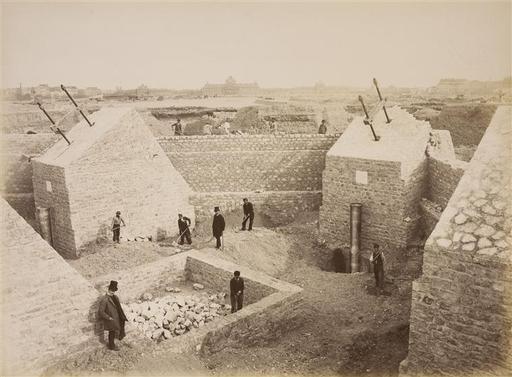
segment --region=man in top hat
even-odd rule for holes
[[[249,219],[249,223],[248,230],[251,231],[252,229],[254,217],[254,212],[253,203],[249,202],[247,198],[243,198],[243,208],[244,218],[242,224],[242,231],[246,230],[246,224]]]
[[[384,286],[385,282],[384,277],[384,266],[385,258],[383,252],[380,248],[379,244],[375,243],[373,245],[374,250],[371,255],[369,260],[374,266],[374,272],[378,294],[382,293],[384,290]]]
[[[101,298],[98,310],[98,318],[102,321],[105,331],[108,331],[108,348],[118,352],[119,348],[115,346],[114,340],[116,336],[121,341],[125,336],[125,323],[128,319],[122,309],[119,298],[114,294],[118,290],[117,281],[110,281],[110,283],[106,295]]]
[[[182,214],[178,214],[179,219],[178,220],[178,224],[180,235],[179,245],[183,245],[185,238],[189,245],[192,243],[190,230],[189,227],[191,225],[191,221],[188,217],[184,217]]]
[[[243,303],[244,284],[244,280],[240,276],[240,271],[234,271],[234,277],[230,281],[230,293],[231,309],[231,313],[235,312],[242,309]]]
[[[175,128],[174,129],[174,134],[175,136],[179,136],[183,135],[182,125],[181,122],[180,118],[177,118],[176,124],[175,122],[171,127]]]
[[[223,232],[225,228],[225,222],[224,218],[220,212],[220,209],[217,205],[214,209],[214,214],[212,226],[213,235],[216,239],[216,249],[219,249],[221,246],[221,238],[223,234]]]
[[[115,216],[113,217],[112,221],[113,241],[119,243],[120,243],[120,231],[121,223],[124,227],[126,225],[124,221],[121,217],[121,212],[117,211]]]

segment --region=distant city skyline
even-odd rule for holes
[[[204,85],[198,88],[180,88],[158,87],[150,87],[143,83],[140,84],[133,87],[126,87],[118,86],[114,88],[110,88],[92,85],[78,86],[71,83],[65,83],[65,87],[71,87],[81,89],[89,89],[97,88],[105,91],[128,90],[133,90],[138,88],[144,86],[150,89],[185,91],[189,90],[196,91],[203,89],[209,85],[207,84],[223,84],[224,82],[219,83],[207,82]],[[339,85],[331,85],[327,83],[319,81],[308,86],[280,87],[259,87],[263,90],[268,89],[268,90],[277,89],[294,89],[314,87],[320,84],[326,87],[356,89],[363,89],[367,87],[373,88],[371,81],[366,85],[357,86]],[[506,80],[510,81],[512,77],[508,76],[500,79],[484,81],[482,80],[471,80],[463,78],[448,78],[450,77],[440,78],[434,85],[427,87],[417,87],[421,89],[426,89],[437,86],[442,80],[462,80],[486,83],[484,82],[500,82]],[[22,88],[36,88],[42,85],[46,85],[51,88],[59,87],[61,83],[42,83],[35,85],[24,85],[20,82],[17,86],[9,87],[3,87],[3,89],[15,89],[20,87],[20,83]],[[390,84],[386,87],[409,88],[415,88],[413,87],[401,87]]]
[[[261,88],[287,88],[313,86],[317,81],[331,86],[370,87],[372,77],[377,77],[383,86],[408,87],[432,87],[442,78],[456,78],[485,81],[498,81],[510,76],[511,58],[511,2],[491,3],[341,3],[261,3],[257,4],[195,3],[98,3],[90,4],[52,3],[2,3],[2,87],[29,87],[45,84],[56,86],[61,84],[106,89],[135,88],[142,84],[152,88],[185,89],[200,89],[207,83],[222,83],[231,75],[240,83],[258,83]]]

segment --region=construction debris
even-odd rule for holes
[[[129,322],[142,331],[147,338],[155,340],[164,340],[181,335],[190,330],[201,327],[206,323],[212,321],[218,317],[227,315],[232,308],[224,303],[225,292],[208,296],[205,292],[199,296],[167,296],[147,301],[131,303],[125,306],[125,312]],[[148,297],[148,293],[142,296]]]

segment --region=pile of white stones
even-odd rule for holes
[[[140,301],[128,304],[124,307],[126,316],[129,322],[136,326],[148,338],[156,340],[162,340],[181,335],[194,328],[198,328],[218,317],[226,315],[230,312],[231,306],[225,304],[226,293],[210,295],[205,293],[189,296],[174,296],[170,295],[158,298],[151,301]]]

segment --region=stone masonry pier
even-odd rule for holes
[[[478,148],[434,230],[427,241],[424,254],[423,275],[413,283],[412,304],[410,323],[409,355],[401,364],[401,376],[438,374],[455,376],[472,374],[490,376],[512,375],[511,341],[512,331],[512,197],[511,193],[512,139],[512,108],[503,106],[497,110]]]

